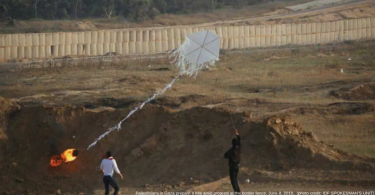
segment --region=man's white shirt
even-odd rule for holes
[[[110,158],[108,159],[103,159],[100,166],[100,169],[104,171],[104,176],[111,176],[112,178],[113,174],[113,170],[117,171],[115,172],[119,174],[120,174],[120,172],[117,166],[117,164],[115,160],[116,159]]]

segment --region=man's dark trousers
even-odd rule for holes
[[[239,193],[240,191],[239,184],[238,186],[237,176],[239,171],[239,167],[230,167],[230,178],[233,189],[236,193]]]
[[[103,179],[103,181],[105,185],[105,195],[109,195],[109,186],[112,186],[113,187],[115,191],[113,195],[117,195],[119,191],[119,188],[115,180],[110,176],[104,176]]]

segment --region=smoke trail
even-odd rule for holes
[[[119,131],[121,128],[121,124],[132,115],[137,111],[143,108],[145,104],[149,103],[151,101],[156,97],[165,93],[165,91],[172,87],[172,86],[176,80],[180,75],[180,73],[178,76],[173,79],[170,83],[166,85],[164,89],[158,92],[156,92],[153,96],[149,98],[145,101],[139,106],[130,111],[128,115],[117,124],[119,125],[110,128],[104,133],[96,139],[93,143],[88,146],[87,150],[96,145],[98,141],[99,141],[111,132],[117,129]]]

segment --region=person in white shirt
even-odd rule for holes
[[[100,168],[103,172],[104,176],[103,177],[103,181],[105,185],[105,195],[109,195],[109,186],[111,186],[113,187],[115,191],[113,195],[117,195],[119,191],[119,188],[116,182],[113,178],[113,173],[114,171],[121,176],[122,180],[123,178],[123,176],[119,170],[117,166],[116,160],[112,157],[112,155],[110,151],[109,150],[106,154],[106,158],[102,160],[100,167]]]

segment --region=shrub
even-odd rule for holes
[[[7,26],[9,26],[14,27],[19,25],[17,24],[19,24],[17,20],[13,19],[12,19],[8,21]]]

